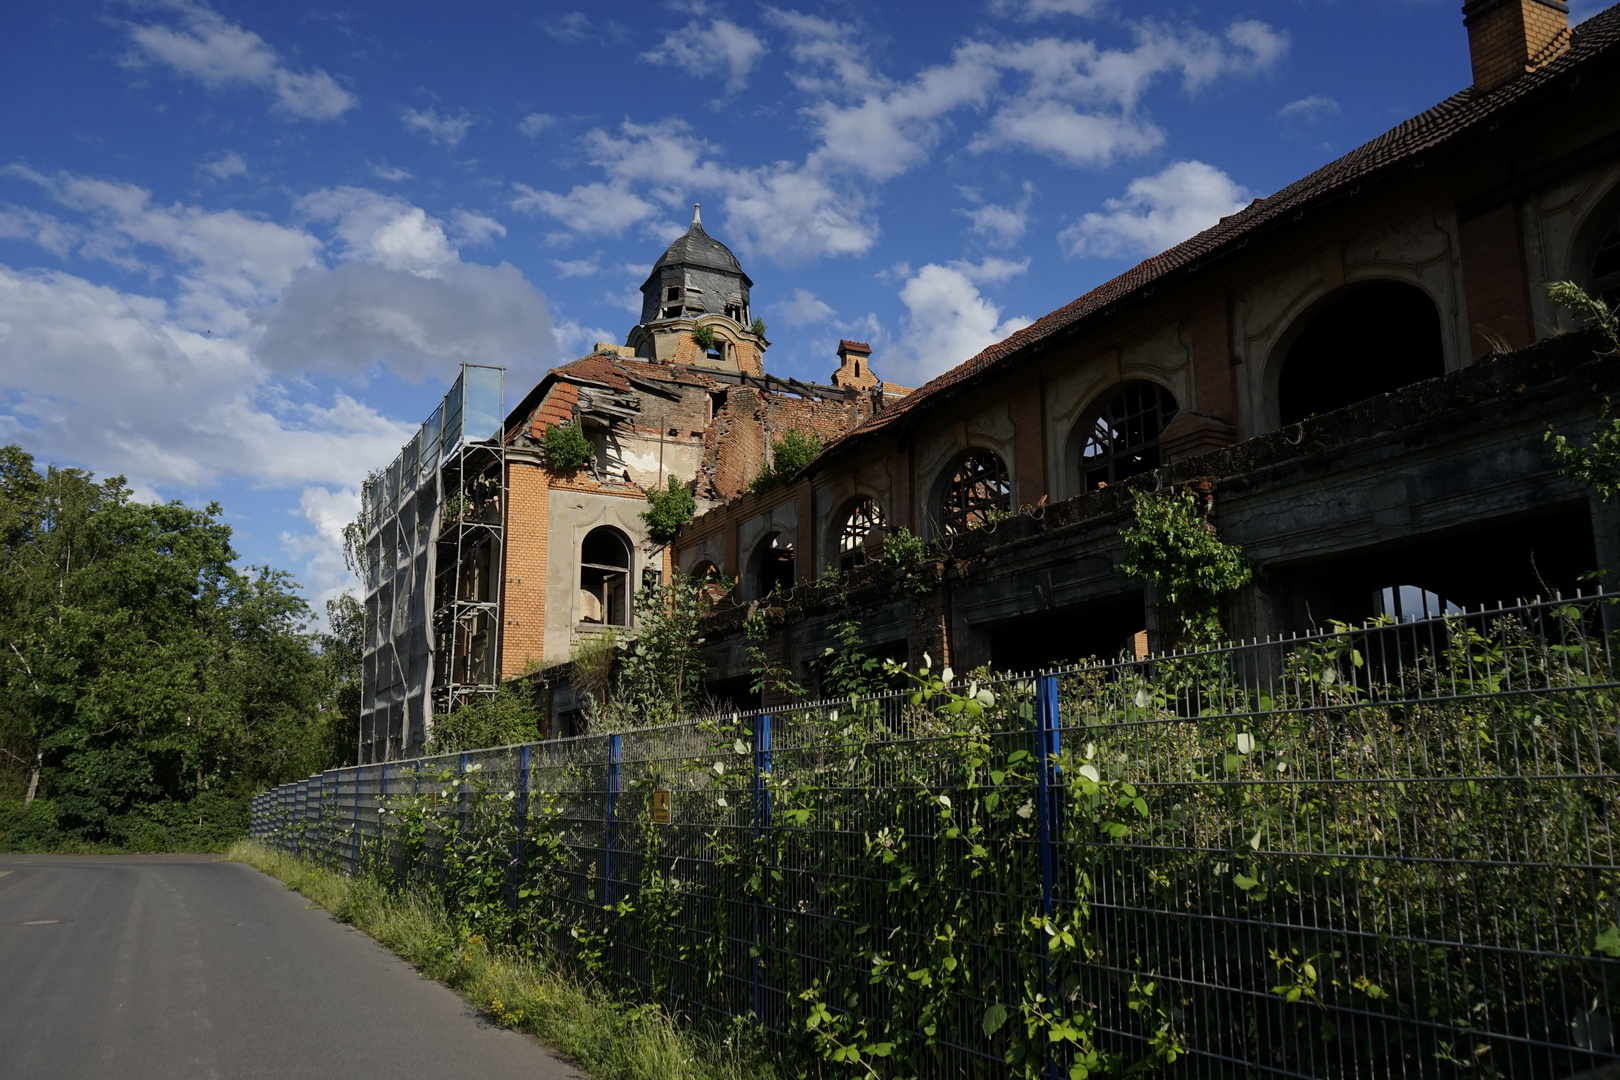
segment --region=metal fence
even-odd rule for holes
[[[788,1051],[873,1066],[878,1075],[1081,1076],[1150,1068],[1204,1077],[1566,1077],[1620,1060],[1620,878],[1613,830],[1620,828],[1620,693],[1613,644],[1620,598],[1596,595],[992,680],[687,724],[338,770],[265,793],[253,801],[253,836],[341,867],[446,884],[466,844],[499,831],[517,925],[621,992],[700,1018],[753,1017]]]

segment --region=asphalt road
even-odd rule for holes
[[[0,856],[0,1076],[6,1080],[70,1078],[331,1078],[335,1080],[501,1078],[577,1080],[583,1075],[532,1040],[484,1021],[456,996],[273,880],[246,866],[203,856]]]

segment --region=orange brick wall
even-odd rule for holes
[[[505,551],[501,671],[503,679],[519,675],[530,660],[541,661],[544,654],[546,572],[548,553],[550,474],[540,465],[514,461],[508,465],[508,507],[505,531]]]
[[[1480,331],[1481,324],[1505,338],[1513,349],[1527,347],[1535,338],[1528,278],[1516,203],[1507,203],[1459,225],[1461,263],[1470,332],[1470,361],[1490,353],[1491,345]]]
[[[1232,364],[1227,304],[1224,290],[1213,290],[1198,298],[1190,314],[1191,344],[1195,400],[1188,406],[1195,411],[1222,418],[1236,424],[1240,421],[1237,399],[1236,379]]]
[[[1015,489],[1015,504],[1035,505],[1048,494],[1043,400],[1044,388],[1037,379],[1028,379],[1015,392],[1010,403],[1014,429]]]
[[[1476,89],[1487,92],[1508,82],[1525,72],[1532,62],[1544,63],[1553,58],[1568,35],[1568,15],[1536,0],[1510,0],[1467,20],[1473,73]]]

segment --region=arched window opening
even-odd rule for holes
[[[999,455],[989,450],[980,449],[971,451],[959,459],[944,487],[940,502],[940,527],[945,535],[955,535],[993,520],[1011,509],[1010,481],[1005,465]]]
[[[1278,402],[1281,422],[1289,425],[1444,373],[1444,354],[1439,312],[1427,294],[1411,284],[1386,281],[1353,288],[1315,314],[1287,351],[1278,384]]]
[[[715,563],[710,560],[702,560],[694,566],[688,575],[693,581],[700,582],[719,579],[719,572]]]
[[[1125,385],[1107,402],[1092,422],[1081,452],[1080,468],[1083,490],[1094,490],[1158,468],[1161,463],[1159,440],[1161,433],[1177,411],[1177,402],[1167,389],[1146,382]]]
[[[847,572],[867,561],[869,543],[880,540],[886,531],[886,523],[881,506],[873,498],[861,498],[850,510],[842,525],[837,542],[837,551],[840,570]]]
[[[1413,585],[1395,585],[1382,588],[1374,595],[1374,607],[1377,614],[1391,618],[1398,622],[1409,622],[1450,615],[1460,615],[1464,613],[1463,608],[1432,591]]]
[[[1600,242],[1591,267],[1591,292],[1602,297],[1612,304],[1620,302],[1620,217]]]
[[[757,596],[762,598],[777,592],[786,592],[791,589],[796,579],[793,546],[782,533],[772,533],[762,539],[756,549],[755,565]]]
[[[586,537],[582,546],[580,582],[580,622],[603,625],[628,626],[630,612],[629,593],[630,545],[621,532],[609,526],[601,526],[592,530]]]

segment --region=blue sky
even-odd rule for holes
[[[630,330],[647,268],[702,202],[706,227],[735,250],[754,281],[753,307],[770,325],[770,371],[824,382],[840,336],[870,341],[882,376],[913,386],[1257,196],[1264,196],[1469,83],[1467,44],[1456,0],[1280,0],[1183,4],[1102,0],[986,0],[976,3],[592,3],[366,3],[343,6],[56,1],[7,6],[0,55],[0,433],[46,461],[127,475],[141,497],[223,502],[245,560],[291,569],[316,603],[347,585],[336,542],[367,470],[386,464],[465,361],[506,365],[510,404],[549,367]]]

